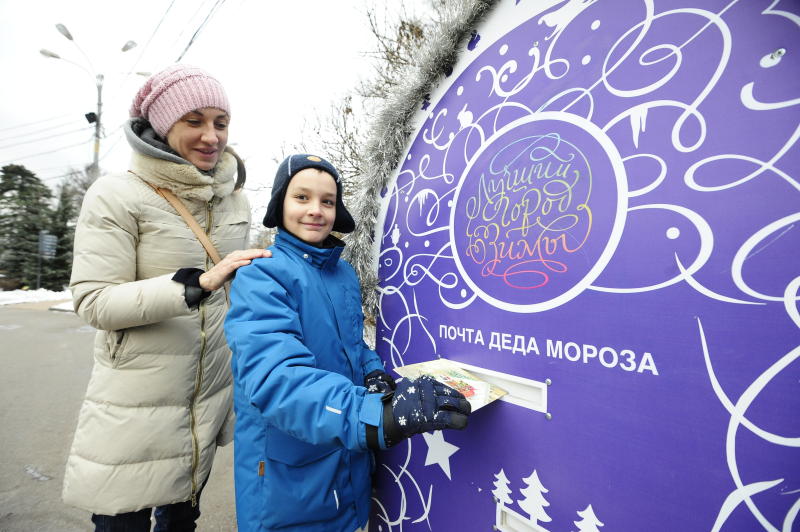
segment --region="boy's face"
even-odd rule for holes
[[[333,176],[326,172],[315,168],[306,168],[294,175],[288,185],[283,204],[283,227],[300,239],[310,244],[319,246],[331,232],[335,221],[337,189]]]

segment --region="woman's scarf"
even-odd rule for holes
[[[147,182],[155,186],[168,189],[181,198],[209,202],[214,196],[223,197],[230,195],[234,191],[237,161],[228,148],[222,153],[216,166],[211,171],[202,171],[189,162],[182,158],[157,136],[148,122],[140,118],[133,118],[124,125],[127,139],[133,150],[130,170]]]

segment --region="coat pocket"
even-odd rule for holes
[[[273,427],[268,427],[266,440],[265,499],[268,508],[263,525],[269,529],[328,521],[347,511],[353,511],[354,500],[348,478],[347,451],[337,445],[313,445],[295,438]]]
[[[111,365],[114,368],[118,367],[122,359],[127,338],[127,331],[123,329],[124,330],[110,331],[106,331],[106,349],[108,353]]]

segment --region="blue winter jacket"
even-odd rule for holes
[[[344,244],[326,250],[312,246],[283,231],[277,235],[271,258],[259,259],[237,271],[231,292],[231,306],[224,328],[233,353],[234,402],[237,418],[235,430],[235,481],[238,527],[241,532],[260,531],[352,532],[366,523],[369,515],[373,458],[366,441],[366,423],[382,429],[380,394],[368,394],[363,386],[365,374],[384,367],[376,354],[362,340],[363,320],[358,280],[351,266],[339,258]]]

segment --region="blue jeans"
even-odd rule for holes
[[[154,512],[156,521],[154,532],[190,532],[196,530],[196,521],[200,515],[198,493],[198,505],[193,508],[190,501],[156,507]],[[110,516],[93,514],[92,521],[95,525],[95,532],[150,532],[152,507],[137,511]]]

